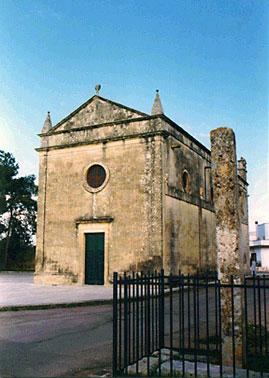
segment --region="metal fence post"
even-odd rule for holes
[[[160,349],[164,348],[164,326],[165,328],[164,319],[164,271],[162,268],[160,275],[160,291],[159,310],[159,322],[160,326],[159,333],[160,338],[159,341],[159,345]]]
[[[118,335],[118,329],[117,325],[118,321],[118,311],[117,304],[118,300],[117,296],[118,282],[118,273],[114,271],[113,276],[113,359],[112,363],[113,369],[113,376],[117,376],[117,355]]]
[[[128,310],[128,295],[127,276],[125,272],[124,274],[124,278],[123,282],[124,290],[124,299],[123,297],[124,303],[124,372],[126,375],[128,368],[128,342],[129,344],[128,335],[128,320],[129,322],[128,315],[129,317]]]

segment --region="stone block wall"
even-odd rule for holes
[[[41,136],[39,182],[36,281],[50,283],[84,283],[85,269],[85,232],[105,232],[105,283],[109,283],[112,277],[113,271],[123,272],[144,271],[164,268],[166,273],[193,273],[197,271],[215,271],[217,263],[215,226],[216,222],[213,193],[211,157],[210,151],[180,127],[163,115],[148,115],[102,98],[95,96]],[[238,220],[241,226],[241,250],[246,249],[246,238],[248,230],[246,167],[242,158],[239,164],[239,187],[238,204],[233,203],[236,209],[240,208],[240,216]],[[101,164],[106,168],[109,178],[103,189],[94,193],[85,189],[85,174],[89,166],[94,163]],[[218,184],[215,189],[218,198]],[[217,217],[222,216],[218,211]]]
[[[53,149],[48,152],[47,163],[47,171],[45,215],[41,205],[44,201],[44,185],[40,187],[39,205],[41,209],[39,215],[36,281],[52,283],[83,283],[84,277],[84,262],[81,256],[82,252],[79,245],[79,224],[89,223],[89,232],[92,225],[110,219],[109,232],[105,254],[106,273],[105,282],[108,283],[114,271],[125,272],[152,268],[161,269],[162,262],[161,183],[161,172],[160,137],[125,140],[103,144],[96,144],[65,149]],[[89,193],[83,186],[85,167],[95,162],[100,163],[108,169],[109,179],[104,189],[96,193]],[[43,152],[41,154],[40,183],[44,182],[45,174]],[[45,227],[45,235],[41,232]]]
[[[164,147],[164,251],[164,266],[166,271],[170,273],[177,274],[179,270],[184,273],[194,273],[198,271],[216,271],[216,263],[215,226],[215,218],[212,194],[211,177],[210,172],[211,166],[210,153],[178,130],[174,129],[172,134],[166,141]],[[171,131],[170,126],[166,124],[166,129]],[[183,181],[187,179],[187,183]]]

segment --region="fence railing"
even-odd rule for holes
[[[224,284],[219,281],[216,276],[186,276],[182,275],[174,276],[166,276],[162,272],[151,274],[138,274],[119,276],[114,272],[113,301],[113,375],[153,375],[157,376],[168,375],[178,375],[185,376],[189,374],[196,376],[203,374],[218,376],[238,376],[253,376],[254,372],[258,372],[265,377],[269,372],[269,276],[245,277],[242,284],[236,284],[232,276],[229,283]],[[230,357],[227,365],[227,340],[223,334],[223,321],[226,316],[230,316]],[[236,344],[238,340],[238,332],[242,332],[243,345],[242,360],[238,363]],[[223,298],[224,292],[230,296],[232,310],[230,314],[223,313]],[[238,292],[241,300],[242,320],[241,331],[237,329],[238,325],[235,321],[238,309]],[[226,343],[224,348],[224,338]]]

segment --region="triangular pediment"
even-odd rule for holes
[[[73,129],[82,127],[86,127],[99,124],[124,120],[148,116],[147,114],[130,108],[112,101],[106,99],[96,95],[90,99],[66,117],[52,128],[48,133],[52,133],[55,131],[60,131]]]

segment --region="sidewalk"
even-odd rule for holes
[[[64,307],[95,304],[111,303],[113,295],[113,291],[112,287],[106,287],[98,285],[71,286],[65,285],[50,286],[48,285],[38,285],[33,283],[34,274],[26,272],[0,272],[0,311],[16,310],[23,309],[54,308],[52,307]]]

